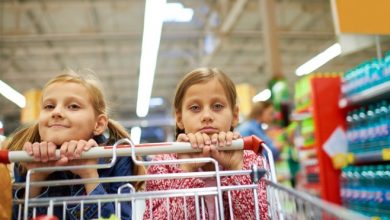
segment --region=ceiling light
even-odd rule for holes
[[[131,135],[131,140],[132,140],[134,144],[138,144],[140,143],[141,135],[142,131],[140,127],[132,127],[131,130],[130,137]]]
[[[144,29],[143,33],[142,46],[140,66],[140,71],[138,87],[137,106],[136,113],[138,117],[145,117],[148,113],[150,98],[151,96],[153,83],[156,66],[158,52],[160,41],[163,19],[161,11],[161,8],[165,8],[166,0],[147,0],[145,4]]]
[[[297,76],[300,76],[308,74],[312,72],[326,63],[335,57],[341,54],[341,46],[339,43],[335,43],[330,47],[316,56],[299,67],[297,68],[295,72]]]
[[[270,89],[266,89],[260,92],[252,98],[252,101],[255,102],[264,101],[268,100],[271,96],[271,91]]]
[[[164,12],[164,22],[187,22],[191,21],[194,13],[192,9],[188,8],[184,8],[182,4],[180,3],[169,3],[165,5]]]
[[[7,84],[0,80],[0,93],[6,98],[13,102],[21,108],[24,108],[26,104],[26,100],[24,96],[15,90]]]
[[[148,105],[152,108],[153,107],[162,106],[164,103],[164,99],[160,97],[154,97],[150,99],[150,104]]]

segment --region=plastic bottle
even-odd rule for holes
[[[360,153],[361,152],[369,150],[367,149],[368,145],[367,146],[368,136],[368,125],[366,115],[366,111],[364,107],[361,107],[358,114],[359,114],[360,127],[359,132],[360,130],[360,136],[359,134],[361,145],[359,149]]]
[[[356,109],[352,111],[352,121],[353,127],[352,134],[353,138],[352,139],[353,141],[349,149],[350,152],[356,153],[356,150],[359,148],[361,139],[360,136],[360,128],[361,128],[359,115],[357,110]]]
[[[349,178],[348,174],[349,170],[349,167],[344,167],[342,170],[340,177],[340,184],[341,188],[340,190],[342,202],[343,206],[347,208],[349,207],[348,201],[349,201],[348,195],[349,183]]]
[[[369,105],[366,113],[367,119],[367,131],[368,145],[369,143],[371,146],[375,139],[375,116],[374,111],[375,109],[373,105]]]
[[[389,112],[388,111],[388,105],[386,100],[383,100],[380,104],[380,117],[379,119],[381,128],[381,132],[382,136],[381,141],[379,147],[380,150],[385,147],[388,147],[387,137],[389,136],[390,130],[389,132],[388,116]]]
[[[384,78],[384,82],[390,80],[390,50],[385,56],[383,60],[383,73],[382,73]]]
[[[382,186],[383,198],[384,199],[382,209],[387,211],[390,210],[390,164],[387,164],[385,167],[384,172],[383,179],[380,185]]]
[[[381,83],[383,83],[383,79],[382,70],[381,66],[378,60],[379,59],[372,59],[371,63],[370,64],[370,71],[369,69],[370,75],[370,86],[375,86]]]
[[[361,198],[360,200],[361,194],[361,180],[362,180],[359,167],[351,167],[352,177],[351,181],[351,185],[350,189],[352,190],[352,195],[350,200],[349,201],[350,207],[355,210],[359,210],[361,206]]]

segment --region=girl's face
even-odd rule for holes
[[[263,112],[260,117],[261,117],[260,120],[262,123],[271,124],[273,122],[274,118],[274,107],[272,106],[268,106]]]
[[[231,127],[235,127],[238,121],[238,107],[234,106],[234,111],[232,112],[231,104],[229,103],[224,90],[221,84],[216,78],[208,82],[199,84],[195,84],[189,87],[185,93],[183,99],[183,104],[181,107],[181,111],[176,112],[176,119],[178,127],[188,133],[194,133],[199,132],[211,135],[222,131],[226,132],[230,130]]]
[[[55,144],[59,146],[66,141],[75,140],[88,140],[94,136],[102,133],[105,128],[105,122],[106,116],[103,115],[97,116],[96,115],[91,102],[88,90],[82,85],[75,83],[67,83],[57,82],[48,86],[44,91],[42,95],[42,107],[39,119],[39,130],[41,141],[53,142]]]

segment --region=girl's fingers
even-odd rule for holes
[[[77,143],[79,142],[75,141],[71,140],[73,141],[68,142],[68,145],[66,155],[70,161],[71,160],[74,158],[76,147],[77,149]]]
[[[226,133],[224,132],[220,132],[218,136],[218,143],[219,147],[224,147],[226,144]]]
[[[65,142],[61,145],[60,150],[60,155],[61,159],[62,157],[66,157],[67,150],[68,146],[68,142]]]
[[[196,134],[195,132],[195,137],[197,142],[197,146],[200,148],[203,148],[204,146],[204,141],[203,134],[198,132]]]
[[[213,134],[211,137],[211,145],[213,145],[217,146],[218,144],[218,134]]]
[[[80,158],[80,156],[87,144],[87,142],[83,140],[81,140],[75,143],[75,145],[76,145],[74,153],[74,158]]]
[[[40,161],[45,162],[49,161],[48,160],[48,147],[47,142],[41,142],[40,145],[39,150],[40,148]]]
[[[241,137],[240,133],[236,132],[233,132],[233,140],[235,140],[241,138]]]
[[[23,145],[23,149],[31,156],[33,156],[33,151],[32,144],[31,142],[27,142]]]
[[[180,134],[179,134],[176,141],[179,142],[189,142],[189,139],[187,135],[182,133]]]
[[[40,143],[36,142],[32,144],[32,148],[33,156],[35,161],[40,161]]]
[[[204,145],[211,145],[211,138],[206,133],[202,133],[203,141]]]
[[[57,148],[57,147],[54,143],[50,142],[48,142],[48,152],[47,150],[49,160],[55,160],[56,158],[55,152]]]
[[[191,144],[192,148],[193,148],[197,149],[198,147],[197,140],[195,135],[191,133],[188,133],[190,134],[186,134],[188,135],[189,141]]]
[[[93,147],[98,146],[97,142],[93,139],[90,139],[84,147],[84,151],[87,151]]]
[[[202,149],[202,157],[210,157],[211,146],[209,145],[205,145]]]
[[[229,132],[226,133],[226,146],[230,146],[232,143],[233,138],[234,140],[234,133],[229,131]]]

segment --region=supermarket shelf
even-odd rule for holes
[[[296,121],[300,121],[310,118],[314,117],[313,116],[311,112],[303,112],[301,113],[295,112],[291,114],[291,120]]]
[[[340,108],[344,108],[350,106],[366,102],[378,98],[388,95],[390,95],[390,81],[388,81],[383,83],[366,90],[360,93],[347,98],[343,98],[339,100],[339,104],[338,102]]]
[[[349,165],[354,165],[369,164],[382,162],[386,161],[390,161],[390,148],[383,148],[385,149],[368,152],[358,153],[340,153],[333,156],[332,159],[333,166],[338,169],[342,168]]]
[[[302,165],[305,166],[311,166],[318,165],[318,160],[317,158],[314,158],[310,159],[306,159],[302,161],[301,162]]]
[[[390,148],[385,148],[385,149],[377,151],[368,152],[356,154],[352,154],[348,155],[348,160],[349,164],[356,164],[354,165],[361,164],[368,164],[378,162],[386,161],[390,161]]]

